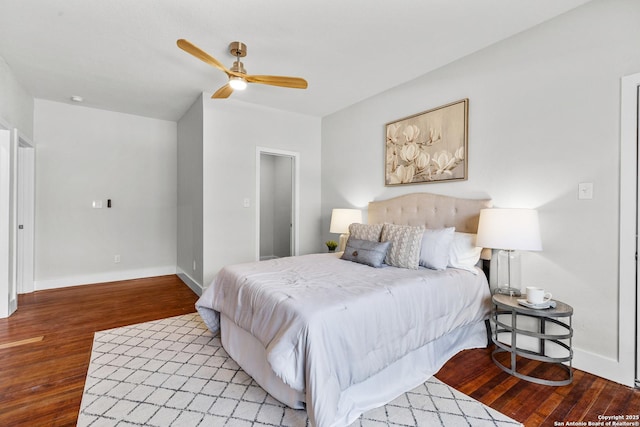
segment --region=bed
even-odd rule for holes
[[[348,426],[364,411],[383,405],[425,381],[455,354],[464,349],[487,346],[486,320],[490,310],[490,293],[486,277],[476,264],[480,249],[473,245],[480,209],[491,206],[490,200],[463,199],[425,193],[416,193],[369,203],[367,225],[353,226],[345,253],[315,254],[225,266],[195,305],[210,330],[220,333],[223,346],[230,356],[274,398],[293,408],[306,409],[312,425],[319,427]],[[353,262],[342,258],[368,253],[371,245],[377,250],[386,245],[385,266],[373,268],[367,256]],[[420,237],[420,265],[426,247],[439,259],[439,265],[427,267],[413,265],[418,233]],[[448,242],[446,268],[442,269],[443,242]],[[374,244],[378,227],[381,233]],[[410,266],[402,265],[410,257]]]

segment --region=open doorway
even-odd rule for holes
[[[9,317],[17,308],[17,293],[33,292],[34,230],[34,184],[35,156],[33,144],[20,134],[17,129],[9,130],[7,125],[0,122],[0,295],[0,317]]]
[[[256,198],[257,214],[257,260],[264,260],[297,255],[298,250],[297,239],[297,222],[298,202],[297,187],[298,153],[258,147],[256,159],[257,194]]]

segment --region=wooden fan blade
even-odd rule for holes
[[[204,51],[185,39],[178,39],[177,42],[178,47],[206,63],[214,66],[229,75],[237,73],[233,73],[228,69],[219,61]]]
[[[227,98],[233,93],[233,89],[227,82],[227,84],[218,89],[211,97],[213,99],[222,99]]]
[[[301,89],[306,89],[308,85],[307,81],[301,78],[296,77],[280,76],[258,75],[245,75],[246,82],[263,84],[283,87]]]

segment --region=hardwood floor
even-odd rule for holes
[[[557,387],[534,384],[509,375],[496,366],[490,358],[493,346],[487,349],[466,350],[455,356],[435,376],[442,381],[483,403],[521,422],[527,427],[573,425],[597,425],[599,415],[640,415],[640,391],[609,381],[597,376],[575,369],[573,381],[570,385]],[[518,359],[518,365],[524,373],[549,379],[564,378],[557,368],[547,366],[539,362],[522,359]]]
[[[19,310],[8,319],[0,319],[0,426],[75,426],[95,331],[148,321],[193,312],[196,295],[174,275],[154,278],[42,291],[19,296]],[[572,385],[560,387],[540,386],[509,376],[492,363],[489,349],[463,351],[446,364],[436,376],[448,384],[530,427],[558,426],[562,422],[598,422],[598,415],[640,415],[640,392],[577,370]],[[524,370],[542,375],[555,375],[541,363],[522,361]]]
[[[42,336],[41,341],[0,349],[0,426],[75,426],[79,409],[95,331],[102,330],[194,312],[194,304],[197,297],[176,275],[153,278],[41,291],[18,296],[18,310],[9,319],[0,319],[0,345]]]

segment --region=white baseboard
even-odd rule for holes
[[[44,280],[38,280],[34,281],[34,290],[42,290],[67,287],[82,285],[128,280],[167,275],[176,274],[176,266],[161,266],[161,267],[109,272],[75,276]]]
[[[181,280],[195,293],[199,296],[201,296],[203,291],[202,285],[200,284],[186,273],[185,271],[178,267],[176,273]]]
[[[573,367],[592,374],[630,387],[634,387],[634,369],[633,364],[626,366],[618,360],[589,352],[585,350],[574,348],[573,361]]]

